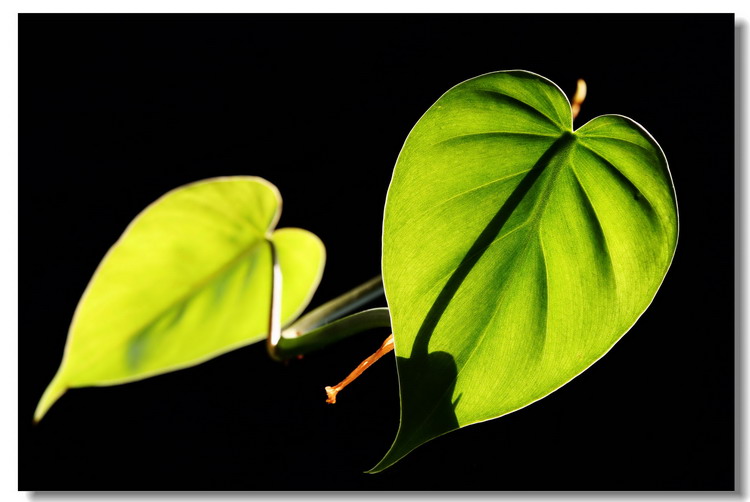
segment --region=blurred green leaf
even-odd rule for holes
[[[138,215],[103,259],[82,297],[73,318],[61,367],[41,399],[35,414],[38,421],[67,388],[125,383],[197,364],[234,349],[264,339],[268,332],[272,261],[269,241],[273,242],[283,274],[281,317],[284,324],[292,322],[307,305],[319,282],[325,261],[325,249],[320,240],[310,232],[293,228],[274,230],[280,214],[281,199],[277,189],[267,181],[254,177],[228,177],[201,181],[178,188],[164,195]]]
[[[676,246],[678,227],[676,200],[665,157],[656,142],[641,126],[624,116],[600,116],[573,132],[570,102],[553,82],[523,70],[485,74],[453,87],[430,108],[412,130],[399,157],[387,197],[383,242],[383,276],[394,331],[401,398],[401,424],[392,448],[371,473],[385,469],[424,442],[455,429],[510,413],[550,394],[589,367],[612,347],[648,307],[668,270]]]

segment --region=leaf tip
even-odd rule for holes
[[[376,474],[381,472],[385,470],[394,464],[398,459],[392,461],[388,459],[389,455],[386,455],[383,459],[370,469],[363,472],[365,474]]]
[[[38,404],[34,413],[33,420],[34,425],[38,424],[53,404],[67,391],[68,387],[62,380],[58,373],[53,379],[44,392]]]
[[[383,469],[379,467],[382,463],[382,459],[381,462],[380,462],[373,467],[367,470],[363,471],[363,474],[376,474],[382,471]]]

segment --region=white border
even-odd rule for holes
[[[2,5],[13,12],[40,13],[347,13],[539,13],[743,13],[739,0],[723,0],[708,2],[691,1],[643,0],[604,2],[600,0],[567,0],[561,3],[550,0],[527,0],[523,2],[499,2],[495,0],[463,0],[459,2],[442,0],[360,0],[356,2],[345,0],[279,0],[272,2],[261,2],[249,0],[109,0],[105,1],[97,0],[6,0]]]
[[[671,2],[660,0],[633,0],[625,2],[530,0],[523,2],[499,2],[495,0],[464,0],[460,2],[395,0],[363,0],[356,2],[338,0],[255,2],[251,0],[180,0],[109,0],[105,2],[90,0],[57,1],[51,0],[28,1],[5,0],[0,9],[0,67],[2,71],[0,109],[0,146],[2,181],[0,185],[0,226],[3,230],[3,242],[0,246],[2,273],[0,317],[3,321],[4,344],[0,364],[0,386],[3,405],[0,430],[3,434],[0,461],[0,500],[34,500],[27,492],[17,492],[18,470],[18,440],[17,436],[18,376],[17,345],[18,325],[18,93],[18,12],[81,13],[86,12],[119,13],[193,12],[198,13],[283,12],[444,12],[569,13],[596,12],[601,13],[736,12],[736,25],[744,27],[741,53],[743,66],[747,67],[748,6],[740,1],[699,2],[695,1]],[[117,495],[117,500],[201,500],[232,499],[275,500],[301,497],[303,494],[227,494],[223,496],[214,494],[132,494]],[[505,493],[492,495],[448,494],[447,499],[460,500],[467,498],[501,498],[505,500],[565,499],[574,500],[607,498],[601,494],[532,494]],[[611,496],[620,500],[713,500],[724,497],[716,494],[680,493],[665,495],[638,493],[627,493]],[[747,492],[748,450],[747,434],[740,436],[741,459],[740,486]],[[739,228],[744,234],[749,215],[747,197],[740,197],[738,204]],[[106,500],[106,494],[71,495],[58,497],[70,500]],[[742,255],[738,260],[741,284],[747,284],[748,276],[747,259]],[[750,300],[739,286],[740,299],[736,306],[744,313],[750,311]],[[739,194],[750,194],[750,176],[746,172],[740,179]],[[740,119],[742,129],[735,139],[745,145],[750,143],[746,123]],[[401,500],[411,497],[387,492],[365,498]],[[744,339],[738,361],[750,361],[749,342]],[[748,390],[747,370],[741,369],[739,389]],[[747,117],[746,91],[737,111],[743,119]],[[308,498],[351,498],[346,494],[319,494]],[[746,395],[740,395],[741,416],[746,418],[745,407]],[[586,37],[584,33],[571,33],[571,44]],[[747,87],[747,73],[743,70],[742,83]],[[748,251],[743,237],[739,250]],[[745,327],[744,319],[740,319],[739,330]],[[419,498],[436,498],[434,493]],[[737,169],[747,168],[744,161]],[[737,152],[745,154],[746,148]]]

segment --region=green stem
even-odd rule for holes
[[[275,348],[275,357],[281,359],[285,359],[306,353],[318,349],[354,334],[374,328],[390,326],[390,316],[387,308],[371,309],[341,318],[383,294],[382,277],[378,276],[352,290],[322,305],[303,316],[284,330]]]
[[[372,329],[391,326],[389,309],[384,307],[371,309],[356,313],[330,323],[306,333],[302,336],[282,337],[276,348],[277,356],[281,359],[287,359],[317,350],[355,334]]]
[[[301,317],[291,325],[287,327],[283,332],[289,336],[300,336],[342,317],[383,294],[382,277],[378,276],[334,299],[327,302]]]

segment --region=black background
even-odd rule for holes
[[[20,16],[20,483],[21,490],[655,490],[732,489],[734,481],[733,156],[733,16],[445,15]],[[516,413],[443,436],[423,446],[380,475],[362,474],[388,450],[398,425],[398,386],[393,356],[384,358],[342,394],[336,406],[325,404],[323,386],[335,384],[381,343],[388,331],[366,333],[286,366],[269,361],[261,344],[243,348],[196,367],[122,386],[71,390],[33,427],[33,409],[60,362],[69,322],[80,295],[104,253],[140,209],[173,187],[208,177],[245,174],[261,176],[278,185],[285,202],[280,225],[311,229],[326,243],[329,263],[312,307],[379,273],[382,209],[393,165],[408,132],[424,111],[449,87],[479,74],[502,69],[526,69],[547,76],[571,96],[577,77],[586,78],[590,91],[576,125],[603,113],[619,113],[637,120],[659,141],[670,163],[680,210],[680,238],[673,266],[649,310],[605,358],[556,393]]]

